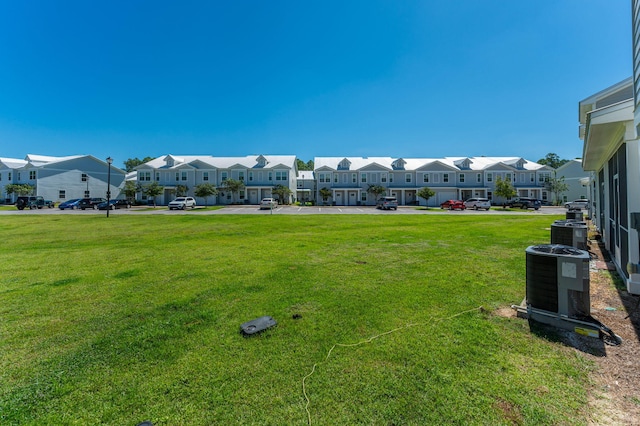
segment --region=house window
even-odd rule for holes
[[[276,171],[276,181],[286,181],[287,179],[287,172],[285,171]],[[327,183],[329,180],[329,175],[327,178]]]
[[[245,191],[241,191],[243,190],[239,191],[239,197],[242,201],[245,197]]]
[[[90,196],[90,192],[89,190],[85,190],[84,193],[84,198],[89,198]]]
[[[151,181],[151,172],[147,171],[146,172],[142,171],[140,172],[139,173],[139,181]],[[88,177],[86,176],[88,175],[84,174],[83,175],[82,181],[86,181]]]
[[[367,192],[363,192],[365,191],[361,192],[361,201],[366,202],[367,200]]]
[[[334,180],[334,183],[338,183],[339,181],[339,175],[336,173],[335,172],[333,176]]]
[[[65,199],[66,197],[66,191],[64,190],[59,190],[59,194],[58,198],[61,199]]]
[[[273,181],[273,177],[272,172],[269,172],[268,175],[268,181]]]
[[[357,175],[354,173],[352,173],[352,183],[355,183],[353,184],[357,183]]]
[[[221,172],[221,181],[223,182],[227,180],[228,178],[228,173],[226,172]]]
[[[505,179],[507,182],[511,182],[512,181],[511,174],[506,173],[508,174],[505,175]]]
[[[183,181],[187,181],[187,173],[188,172],[184,171],[182,172],[181,173],[181,180]]]
[[[539,178],[539,183],[548,182],[550,177],[550,173],[540,173]]]
[[[8,172],[7,178],[8,176],[8,181],[11,181],[12,180],[12,176],[11,172]]]
[[[381,183],[386,183],[387,181],[387,175],[388,174],[384,173],[382,174],[381,175]]]
[[[244,182],[244,172],[242,171],[241,170],[238,174],[239,181]]]
[[[449,175],[448,173],[444,173],[443,176],[443,181],[444,183],[448,183],[449,181]]]
[[[464,183],[465,181],[465,174],[461,173],[459,175],[459,181],[460,183]]]
[[[389,183],[393,183],[393,179],[394,175],[395,174],[391,173],[389,175]]]
[[[536,182],[535,181],[534,173],[530,173],[530,182],[532,183]]]
[[[160,180],[160,174],[161,173],[157,172],[155,174],[155,180],[159,182]]]
[[[366,173],[362,173],[361,176],[361,181],[362,183],[366,183],[367,181],[367,177]]]
[[[430,175],[428,173],[424,173],[426,174],[423,174],[423,183],[429,183],[430,181]]]
[[[493,174],[491,173],[487,173],[487,182],[492,182],[493,180]]]
[[[36,171],[34,170],[30,171],[29,172],[29,179],[31,180],[35,180],[36,178]]]
[[[180,174],[181,173],[177,172],[175,174],[175,180],[178,181],[179,181]]]
[[[298,180],[297,183],[297,188],[303,188],[303,182],[302,180]]]
[[[412,177],[410,173],[406,173],[405,176],[405,183],[411,183],[412,181]]]
[[[477,183],[481,183],[482,181],[482,175],[479,173],[477,173],[476,177],[476,181]]]
[[[248,178],[251,183],[253,180],[253,172],[250,171],[248,174]]]
[[[208,181],[209,179],[209,173],[207,172],[203,172],[203,181]]]
[[[82,182],[86,182],[88,179],[88,175],[86,173],[82,173],[81,176],[81,180]]]

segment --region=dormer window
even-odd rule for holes
[[[398,159],[392,163],[392,168],[396,170],[402,170],[405,168],[406,162],[401,158],[399,159]]]
[[[344,158],[338,165],[338,169],[341,170],[349,170],[351,163],[348,159]]]
[[[256,161],[259,167],[265,167],[267,163],[267,161],[265,157],[261,155],[257,157]]]

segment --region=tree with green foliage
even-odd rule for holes
[[[156,206],[156,202],[155,197],[159,195],[164,191],[164,187],[160,185],[156,182],[155,181],[151,183],[146,185],[143,185],[141,189],[143,193],[144,194],[148,197],[151,197],[153,200],[154,209]]]
[[[176,188],[176,196],[180,197],[185,196],[186,196],[189,188],[185,185],[177,185]]]
[[[571,160],[564,159],[560,159],[560,158],[557,154],[553,153],[548,153],[545,157],[537,161],[537,163],[544,165],[546,165],[555,169],[570,161]]]
[[[132,200],[135,199],[136,194],[140,189],[137,184],[133,181],[126,181],[123,190],[123,192],[128,200]]]
[[[421,198],[425,199],[425,203],[428,204],[428,200],[434,196],[435,192],[431,189],[428,187],[422,187],[417,193],[416,195]]]
[[[565,181],[565,176],[557,178],[554,172],[554,177],[549,179],[545,183],[545,188],[554,195],[554,205],[561,205],[562,203],[561,198],[561,194],[569,190],[569,185]]]
[[[280,184],[273,187],[272,192],[273,195],[277,196],[281,204],[289,204],[290,196],[293,193],[291,189],[283,185]]]
[[[210,183],[201,183],[203,184],[196,185],[194,189],[194,195],[201,198],[205,198],[205,208],[207,205],[207,197],[214,196],[218,194],[218,190],[215,186]]]
[[[505,199],[505,202],[503,202],[503,208],[506,208],[506,200],[508,200],[515,196],[517,192],[513,186],[511,181],[504,180],[498,176],[495,182],[495,187],[494,194]]]
[[[29,184],[7,184],[4,188],[7,195],[14,194],[21,196],[25,196],[32,195],[35,189],[35,187]]]
[[[136,167],[140,165],[150,161],[154,159],[153,157],[148,157],[148,156],[141,160],[138,158],[130,158],[123,162],[125,170],[128,173],[132,172],[135,168]]]
[[[313,160],[309,160],[309,161],[305,163],[304,161],[300,159],[296,159],[296,163],[298,171],[312,171],[314,168],[314,164]]]
[[[235,195],[239,193],[240,191],[244,190],[245,186],[244,182],[240,180],[227,179],[222,182],[221,187],[223,190],[231,192],[232,196],[232,203],[234,203]]]
[[[376,200],[381,196],[386,193],[387,189],[383,186],[379,185],[370,184],[367,190],[367,192],[372,194],[373,195],[375,200]]]
[[[327,202],[327,199],[332,196],[332,191],[329,189],[325,187],[324,187],[319,190],[319,195],[320,195],[322,199],[324,204],[328,203]]]

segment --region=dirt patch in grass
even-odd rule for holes
[[[585,355],[595,361],[599,368],[593,374],[594,385],[590,397],[592,412],[591,425],[640,425],[640,309],[638,309],[638,296],[632,296],[627,292],[604,250],[596,241],[592,241],[590,247],[597,258],[591,261],[590,285],[591,313],[624,340],[620,346],[605,346],[604,356]]]
[[[593,239],[588,246],[593,255],[590,264],[590,290],[591,314],[622,338],[622,344],[616,346],[603,344],[602,340],[579,335],[573,332],[556,329],[560,341],[593,362],[597,367],[591,375],[593,386],[589,393],[589,425],[640,425],[640,308],[637,296],[629,295],[603,247]],[[506,317],[515,317],[516,313],[513,309],[504,307],[494,311],[495,315]]]

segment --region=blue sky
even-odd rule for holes
[[[0,157],[24,158],[27,154],[58,155],[90,154],[100,158],[113,157],[117,166],[129,158],[168,154],[229,156],[294,154],[306,162],[316,156],[442,157],[447,156],[520,156],[535,161],[552,151],[562,158],[576,158],[583,153],[578,134],[578,101],[631,75],[630,0],[540,0],[532,3],[518,0],[400,1],[162,1],[4,1],[0,1]]]

